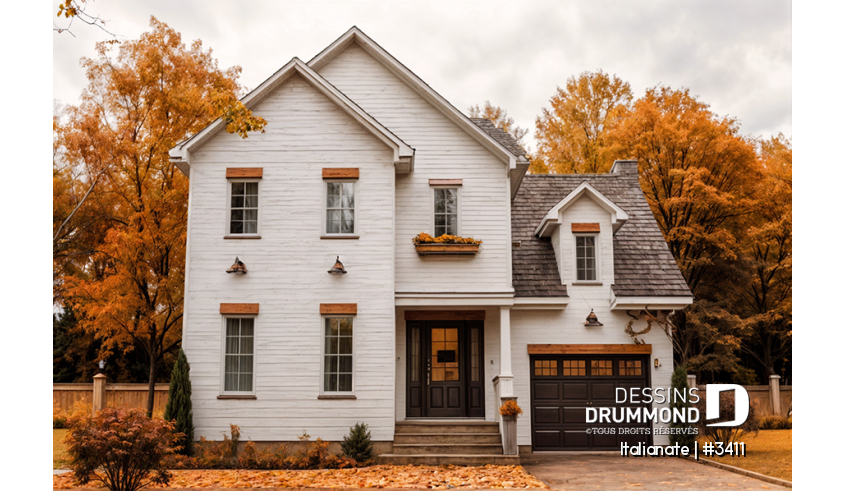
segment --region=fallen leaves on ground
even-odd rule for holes
[[[170,485],[165,487],[175,489],[223,487],[233,488],[307,487],[330,488],[401,488],[434,489],[525,488],[550,489],[544,483],[527,472],[520,466],[507,466],[487,465],[479,467],[447,466],[403,466],[378,465],[364,468],[329,470],[291,470],[265,471],[243,470],[201,470],[173,471]],[[72,474],[54,475],[54,489],[73,489]],[[165,486],[152,485],[151,488],[161,488]],[[92,482],[87,486],[97,486]]]

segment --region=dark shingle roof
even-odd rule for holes
[[[615,280],[612,289],[617,296],[693,296],[690,291],[671,254],[638,183],[637,174],[622,174],[538,175],[526,175],[512,203],[512,229],[513,241],[519,241],[521,246],[513,248],[513,281],[516,297],[543,297],[566,296],[566,286],[562,285],[550,239],[536,237],[534,232],[546,213],[583,182],[587,182],[628,214],[630,219],[618,230],[613,239]]]
[[[502,145],[515,156],[518,158],[523,157],[527,159],[527,155],[523,148],[519,145],[512,135],[497,128],[491,120],[483,118],[470,118],[471,121]]]

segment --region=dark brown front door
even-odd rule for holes
[[[484,417],[483,394],[483,321],[408,321],[407,354],[407,417]]]

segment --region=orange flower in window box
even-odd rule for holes
[[[483,241],[467,237],[468,238],[445,234],[435,238],[424,232],[411,239],[417,251],[420,256],[429,255],[476,255],[479,251],[479,246]]]

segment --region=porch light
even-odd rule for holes
[[[342,263],[339,259],[339,256],[337,256],[336,262],[332,268],[327,272],[330,274],[339,275],[348,273],[347,272]]]
[[[247,274],[248,271],[244,263],[236,256],[235,262],[226,272],[229,274]]]
[[[594,327],[603,326],[603,324],[599,322],[597,317],[592,308],[591,311],[589,315],[587,316],[586,321],[584,325],[588,327]]]
[[[655,358],[654,361],[654,368],[656,369],[662,366],[662,364],[660,363],[658,358]]]

